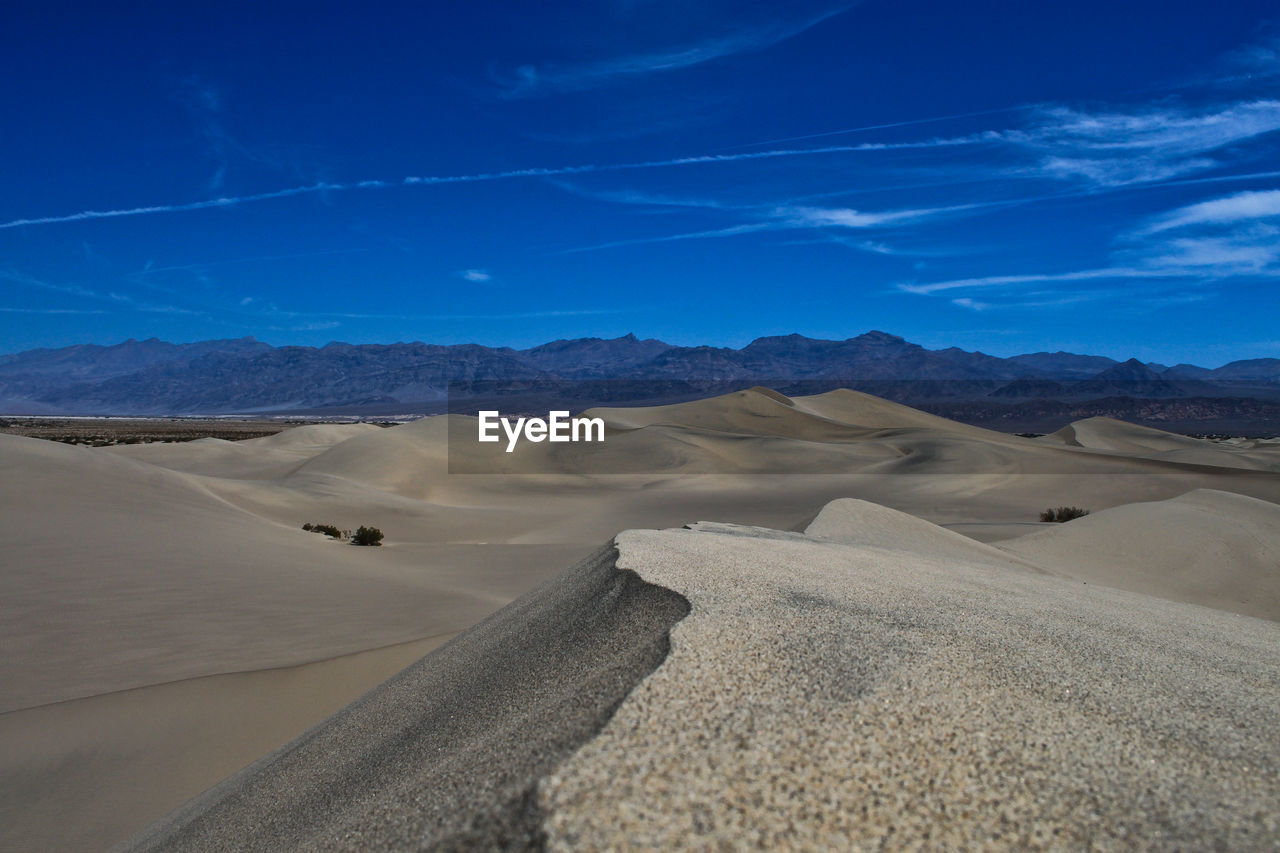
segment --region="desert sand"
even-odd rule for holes
[[[847,498],[827,506],[804,534],[711,522],[673,530],[623,532],[609,547],[422,660],[305,736],[188,804],[130,842],[129,850],[700,849],[751,847],[782,849],[1117,847],[1264,849],[1280,842],[1280,719],[1280,624],[1056,577],[898,511]]]
[[[86,448],[0,435],[0,488],[6,544],[1,582],[4,697],[0,715],[0,848],[106,849],[312,726],[433,645],[475,624],[629,529],[670,529],[703,518],[697,531],[621,535],[619,565],[639,576],[629,589],[641,611],[662,610],[642,631],[621,615],[583,632],[581,643],[630,660],[572,727],[550,691],[525,721],[508,702],[498,730],[508,746],[564,716],[571,733],[545,732],[557,745],[498,768],[506,782],[445,767],[460,799],[437,801],[417,771],[388,769],[378,797],[338,808],[331,819],[376,834],[378,825],[452,810],[477,824],[439,823],[436,837],[492,831],[595,837],[574,815],[590,810],[569,773],[664,678],[684,683],[682,648],[697,654],[700,619],[728,645],[704,647],[738,667],[760,665],[760,691],[789,658],[755,659],[751,637],[735,637],[701,596],[718,567],[732,566],[750,595],[805,614],[806,595],[831,599],[840,613],[818,634],[870,667],[858,694],[902,706],[916,699],[904,670],[847,616],[898,599],[920,624],[902,628],[923,652],[910,678],[935,683],[962,708],[1036,691],[1008,674],[1016,657],[1057,664],[1103,704],[1077,710],[1087,728],[1129,701],[1150,709],[1160,739],[1249,719],[1248,702],[1275,701],[1272,670],[1277,612],[1274,517],[1280,497],[1280,458],[1271,442],[1206,442],[1096,419],[1037,440],[964,426],[852,391],[793,399],[755,389],[708,400],[657,408],[594,410],[609,426],[603,445],[526,444],[499,458],[456,438],[474,434],[474,419],[439,416],[388,429],[359,425],[307,426],[262,439]],[[144,836],[217,831],[201,814],[267,815],[272,803],[238,795],[259,776],[309,766],[304,744],[327,742],[336,767],[383,768],[371,750],[374,736],[428,746],[425,724],[510,689],[489,645],[529,614],[494,615],[487,635],[464,634],[290,747]],[[1157,641],[1172,620],[1189,626],[1152,668],[1183,666],[1208,678],[1211,660],[1232,661],[1227,705],[1156,710],[1170,695],[1156,685],[1109,693],[1098,685],[1116,677],[1100,648]],[[619,582],[613,575],[567,588],[564,576],[520,606],[586,618]],[[1258,769],[1250,797],[1274,796],[1276,735],[1261,722],[1229,743]],[[305,521],[381,527],[385,547],[356,548],[298,529]],[[1228,817],[1187,813],[1168,837],[1248,840]],[[1030,737],[1060,708],[1038,693],[1023,717],[1001,716],[989,730]],[[1085,751],[1067,731],[1051,743],[1100,785],[1115,756]],[[576,651],[545,652],[533,631],[523,660],[553,682]],[[672,632],[672,654],[626,657],[674,624],[670,594],[693,608]],[[538,821],[493,818],[494,790],[538,804]],[[1064,503],[1088,507],[1095,514],[1060,526],[1036,523],[1039,510]],[[1083,664],[1050,637],[1069,617],[1091,627],[1077,639]],[[450,692],[428,708],[405,709],[403,698],[424,687]],[[1050,612],[1042,646],[1010,627]],[[821,654],[803,664],[811,679],[843,678]],[[701,542],[685,557],[657,559],[669,542]],[[314,846],[359,847],[352,836],[314,835]],[[974,632],[979,623],[1005,632],[983,646]],[[795,730],[788,751],[808,735],[798,706]],[[954,725],[949,698],[932,725]],[[942,636],[956,638],[953,651],[931,657]],[[1238,765],[1219,763],[1213,778],[1226,779]],[[1177,790],[1157,787],[1170,803],[1183,803]],[[1061,774],[1036,790],[1061,791]],[[599,555],[577,573],[603,571]],[[343,726],[373,726],[364,740]],[[1138,782],[1112,779],[1118,793]],[[1182,646],[1203,641],[1200,658]]]

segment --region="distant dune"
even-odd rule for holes
[[[847,389],[796,398],[757,388],[666,407],[594,409],[608,427],[604,444],[520,444],[511,455],[475,442],[476,419],[458,415],[427,418],[401,426],[315,425],[260,439],[88,448],[0,435],[0,523],[6,544],[0,592],[5,711],[0,717],[0,849],[84,850],[123,839],[377,684],[411,653],[463,631],[628,529],[677,527],[702,518],[689,541],[807,541],[831,578],[857,578],[849,588],[800,583],[794,603],[861,594],[881,596],[885,582],[951,590],[921,566],[970,565],[954,593],[1007,590],[1057,608],[1059,590],[1076,590],[1091,602],[1169,599],[1180,615],[1220,638],[1228,610],[1276,618],[1274,503],[1280,500],[1280,442],[1206,442],[1113,422],[1080,422],[1054,436],[1034,440],[964,425]],[[299,529],[304,522],[378,526],[387,534],[383,548],[359,548]],[[658,562],[635,563],[645,580],[695,601],[698,587],[665,575]],[[745,579],[777,568],[771,545],[750,545],[760,563],[724,556]],[[1039,511],[1065,503],[1092,509],[1093,515],[1062,525],[1039,525]],[[874,557],[879,570],[849,576],[833,566]],[[982,602],[964,620],[985,620]]]
[[[1272,620],[1280,620],[1280,505],[1236,494],[1206,489],[1192,491],[1171,500],[1123,505],[1001,543],[1001,548],[1064,576]]]

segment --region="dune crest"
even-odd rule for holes
[[[1280,793],[1280,724],[1269,709],[1280,697],[1280,625],[1047,577],[1000,571],[957,550],[946,556],[890,559],[879,549],[724,529],[628,532],[618,536],[619,564],[687,596],[693,610],[672,632],[672,654],[627,700],[599,736],[569,758],[540,788],[550,850],[605,849],[621,845],[655,849],[712,847],[746,837],[765,848],[844,849],[947,847],[1122,846],[1136,838],[1160,847],[1268,846],[1280,842],[1271,805]],[[895,535],[910,540],[916,526],[903,522]]]

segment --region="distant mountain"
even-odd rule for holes
[[[39,399],[68,411],[145,414],[247,412],[438,401],[445,397],[451,382],[461,391],[476,383],[484,383],[490,392],[534,380],[551,378],[551,374],[534,367],[510,349],[500,350],[472,344],[447,346],[421,344],[359,345],[332,343],[321,348],[293,347],[270,348],[255,356],[217,351],[186,362],[168,362],[96,383],[82,383],[61,388]]]
[[[1271,383],[1280,383],[1280,359],[1272,358],[1255,359],[1235,361],[1211,371],[1211,378],[1216,379]]]
[[[1018,379],[991,392],[989,396],[993,397],[1017,399],[1050,399],[1063,396],[1068,393],[1068,386],[1053,380],[1026,376]]]
[[[1162,377],[1168,379],[1185,379],[1208,380],[1213,377],[1214,371],[1206,368],[1184,363],[1172,366],[1161,374]]]
[[[1117,364],[1115,360],[1101,356],[1081,355],[1059,351],[1055,353],[1038,353],[1012,356],[1006,360],[1024,368],[1024,372],[1029,375],[1063,380],[1090,378]]]
[[[791,394],[813,393],[844,385],[905,403],[998,414],[1003,408],[1049,412],[1036,401],[1083,401],[1096,398],[1145,400],[1159,408],[1162,400],[1235,398],[1280,399],[1280,359],[1241,360],[1213,371],[1185,364],[1159,371],[1133,358],[1121,363],[1105,357],[1060,352],[1001,357],[953,348],[932,350],[880,330],[841,340],[818,340],[795,334],[759,338],[744,347],[680,346],[633,336],[560,340],[527,349],[415,343],[273,347],[250,338],[177,344],[156,340],[38,350],[0,357],[0,412],[15,414],[200,414],[319,411],[391,414],[444,410],[448,400],[520,400],[532,410],[552,399],[571,406],[574,401],[649,402],[706,395],[749,385],[766,385]],[[1231,412],[1263,412],[1237,402]],[[1180,410],[1203,411],[1206,403]]]
[[[569,379],[592,379],[613,378],[640,365],[649,362],[662,353],[673,348],[670,344],[654,339],[640,340],[633,333],[619,338],[610,340],[595,338],[555,341],[520,352],[524,359],[541,370]]]
[[[229,340],[214,340],[184,344],[174,344],[154,338],[143,341],[130,339],[113,346],[80,345],[57,349],[35,349],[16,354],[0,356],[0,377],[48,377],[55,381],[99,380],[129,374],[148,367],[164,364],[186,364],[197,358],[213,353],[248,355],[271,351],[272,347],[251,337]]]
[[[90,387],[115,378],[132,376],[146,370],[167,367],[183,372],[196,360],[212,355],[220,355],[235,359],[271,352],[274,348],[251,337],[176,344],[153,338],[143,341],[131,339],[112,346],[80,345],[55,349],[38,349],[0,356],[0,411],[40,414],[56,413],[64,410],[53,401],[65,397],[69,389]],[[117,401],[108,401],[105,408],[90,407],[87,400],[73,400],[70,411],[112,412],[121,410]]]
[[[1093,377],[1073,384],[1066,389],[1066,393],[1079,397],[1127,396],[1156,398],[1186,396],[1185,391],[1176,384],[1164,378],[1138,359],[1130,359],[1122,363],[1110,367]]]
[[[1003,359],[958,349],[930,350],[885,332],[873,331],[842,341],[812,339],[798,334],[758,338],[740,350],[711,347],[671,347],[649,363],[637,365],[620,375],[631,378],[669,377],[756,380],[764,384],[793,381],[822,380],[915,382],[933,380],[978,380],[1011,379],[1020,373]]]

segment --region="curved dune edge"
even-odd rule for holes
[[[681,530],[625,532],[618,537],[619,566],[688,597],[693,611],[672,631],[672,650],[665,662],[633,691],[601,733],[542,781],[538,797],[549,849],[716,849],[717,844],[785,849],[1120,847],[1259,849],[1280,844],[1280,719],[1280,625],[1053,577],[989,567],[967,555],[915,555],[812,539],[801,534],[717,525]]]
[[[559,761],[599,731],[629,691],[667,655],[669,628],[688,613],[688,602],[671,591],[645,583],[632,572],[615,570],[615,551],[610,545],[460,635],[298,739],[219,784],[115,849],[134,851],[476,849],[538,845],[541,831],[533,796],[535,783]]]

